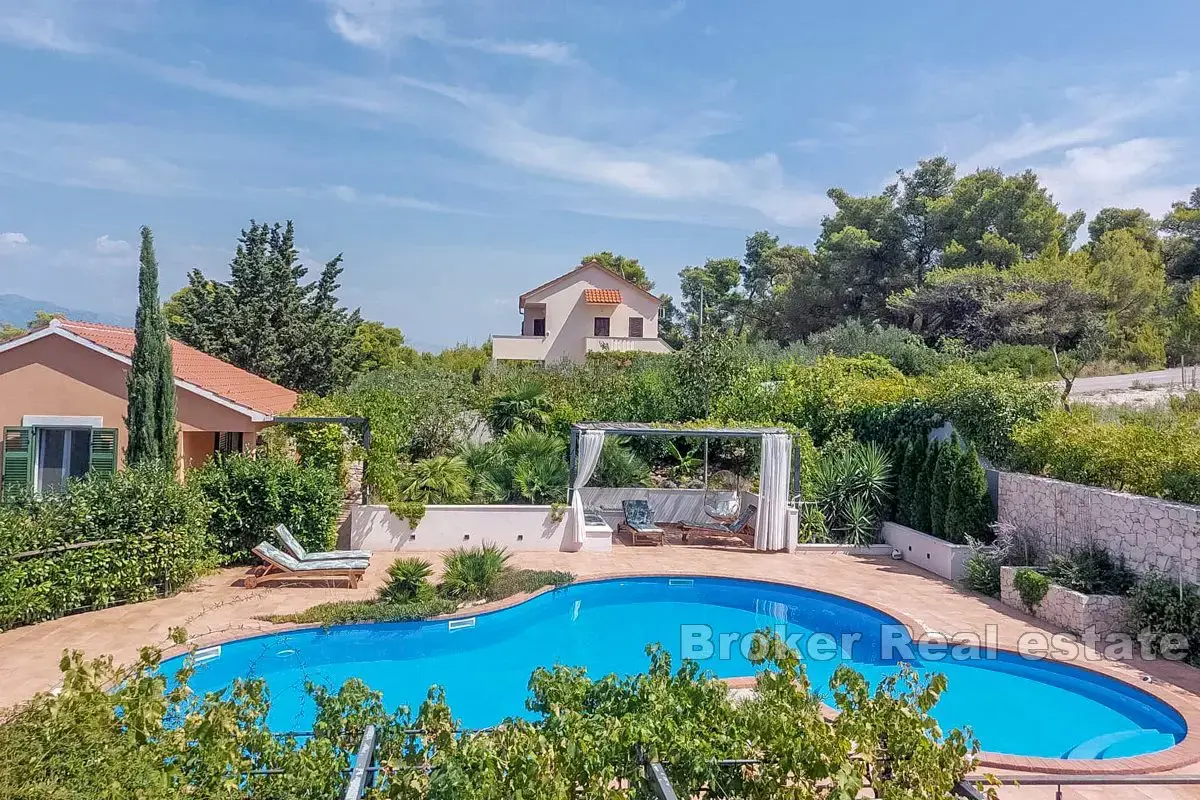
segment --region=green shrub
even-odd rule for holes
[[[1194,584],[1183,582],[1162,573],[1151,573],[1141,577],[1130,592],[1129,599],[1128,628],[1149,650],[1149,655],[1158,655],[1158,643],[1164,636],[1173,634],[1186,636],[1188,645],[1187,658],[1189,663],[1200,666],[1200,637],[1200,591]]]
[[[985,548],[974,548],[970,556],[965,563],[965,573],[963,581],[967,588],[990,596],[998,598],[1001,592],[1001,580],[1000,573],[1002,564],[998,555]]]
[[[481,599],[494,592],[497,584],[507,567],[507,563],[511,557],[505,548],[485,543],[481,546],[470,548],[457,548],[445,556],[443,563],[443,571],[439,588],[442,594],[452,599],[461,600]]]
[[[976,448],[972,445],[959,454],[946,508],[946,517],[942,533],[943,537],[951,542],[964,543],[970,538],[984,540],[992,538],[989,527],[992,517],[992,510],[985,472],[979,462]]]
[[[1078,405],[1070,411],[1057,410],[1038,420],[1026,422],[1014,431],[1013,465],[1023,471],[1067,481],[1192,503],[1200,503],[1200,436],[1196,435],[1198,417],[1192,414],[1114,413]]]
[[[968,366],[952,366],[929,381],[928,403],[951,421],[956,431],[990,460],[1002,464],[1007,463],[1013,446],[1013,430],[1021,425],[1038,419],[1054,406],[1057,398],[1050,385],[1027,381],[1011,373],[981,374]]]
[[[500,600],[517,594],[530,593],[548,586],[561,587],[574,581],[574,575],[570,572],[550,570],[519,570],[507,569],[497,578],[485,596],[489,600]]]
[[[1136,582],[1136,575],[1126,567],[1123,559],[1114,558],[1099,542],[1091,541],[1080,547],[1075,548],[1066,553],[1052,556],[1046,573],[1053,582],[1066,588],[1086,594],[1126,595]]]
[[[849,320],[824,331],[812,334],[806,340],[805,344],[817,353],[848,357],[855,357],[869,354],[883,357],[901,372],[907,375],[922,375],[935,373],[946,360],[942,354],[925,344],[921,337],[905,329],[878,325],[867,327],[857,320]]]
[[[723,681],[690,660],[676,669],[660,647],[649,647],[649,666],[639,674],[591,678],[581,669],[558,666],[536,670],[530,680],[530,713],[468,736],[458,736],[459,721],[439,688],[432,689],[418,712],[390,711],[382,696],[354,678],[335,690],[309,685],[316,718],[311,736],[298,737],[267,728],[272,701],[261,680],[239,680],[226,692],[203,693],[189,689],[190,669],[180,672],[170,691],[151,650],[131,670],[116,669],[110,659],[85,662],[76,654],[64,660],[61,693],[40,695],[0,727],[0,797],[13,800],[240,798],[247,800],[325,800],[343,795],[353,758],[367,724],[376,728],[378,762],[386,767],[374,773],[369,796],[423,800],[439,798],[604,798],[622,800],[644,796],[644,754],[664,763],[679,797],[771,798],[785,796],[946,798],[974,765],[979,743],[963,730],[944,730],[930,714],[947,686],[942,675],[921,676],[908,667],[872,683],[845,665],[837,669],[828,685],[812,686],[797,655],[775,642],[760,667],[751,697],[734,699]],[[762,766],[750,769],[716,766],[714,758],[753,759]],[[831,722],[822,714],[822,702],[835,702],[841,713]]]
[[[1050,579],[1044,574],[1032,568],[1023,567],[1016,570],[1014,577],[1014,586],[1017,590],[1022,602],[1031,613],[1044,598],[1050,586]]]
[[[927,439],[930,432],[944,424],[941,415],[924,400],[916,397],[910,397],[896,403],[867,405],[852,410],[847,418],[856,439],[885,445],[897,439]]]
[[[931,484],[930,499],[930,534],[940,538],[945,538],[946,517],[951,492],[960,455],[960,449],[956,438],[952,437],[949,441],[938,446],[938,453]]]
[[[399,603],[417,600],[426,600],[432,597],[434,593],[432,584],[428,580],[432,572],[432,564],[424,559],[414,558],[400,558],[393,562],[388,568],[388,581],[379,591],[379,600],[390,603]]]
[[[334,543],[335,524],[341,508],[342,492],[334,474],[321,467],[304,467],[285,457],[233,455],[214,459],[188,476],[188,485],[197,488],[210,500],[214,508],[209,527],[211,535],[226,563],[244,563],[252,559],[250,550],[263,540],[274,541],[273,527],[281,523],[286,525],[306,549],[317,551],[330,550]]]
[[[1052,352],[1044,346],[997,343],[985,350],[973,355],[970,360],[981,372],[989,373],[1004,372],[1014,372],[1026,379],[1057,379]]]
[[[109,475],[94,475],[69,485],[67,493],[0,506],[0,628],[57,617],[69,612],[125,602],[136,602],[177,590],[217,563],[207,529],[212,507],[196,488],[180,485],[170,473],[132,468]],[[17,553],[48,550],[82,543],[107,541],[101,546],[60,550],[32,557],[14,558]]]
[[[934,442],[927,445],[924,459],[918,474],[912,501],[910,526],[919,531],[927,533],[932,533],[932,517],[931,502],[935,472],[938,457],[942,448],[942,444]]]
[[[459,604],[451,599],[435,596],[400,602],[391,602],[375,600],[355,601],[338,601],[320,604],[296,613],[264,616],[264,620],[279,624],[319,624],[327,627],[331,626],[363,622],[413,622],[453,613]]]

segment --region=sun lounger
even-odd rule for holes
[[[665,543],[665,534],[663,530],[655,525],[648,501],[644,500],[623,500],[622,505],[624,517],[619,526],[627,527],[630,531],[633,544],[638,544],[639,536],[661,545]]]
[[[370,559],[371,551],[359,550],[330,551],[309,553],[283,523],[276,526],[276,533],[282,544],[284,550],[302,562],[351,559]]]
[[[368,566],[368,561],[364,559],[344,559],[302,562],[266,542],[262,542],[252,550],[264,563],[255,569],[244,580],[245,588],[253,588],[263,581],[285,580],[332,579],[345,579],[351,588],[356,588],[359,580]]]

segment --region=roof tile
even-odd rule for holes
[[[622,301],[621,291],[614,289],[588,288],[584,292],[585,303],[590,304],[620,304]]]
[[[177,379],[185,381],[240,405],[268,415],[283,413],[293,408],[297,399],[297,393],[182,343],[171,339],[174,372]],[[135,340],[134,329],[102,324],[61,320],[60,324],[63,329],[128,358],[132,356]]]

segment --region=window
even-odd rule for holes
[[[644,329],[644,320],[640,317],[631,317],[629,320],[629,332],[628,334],[630,338],[642,338]]]
[[[243,448],[244,434],[241,432],[220,432],[213,435],[215,436],[214,446],[214,452],[224,454],[242,452]]]
[[[92,430],[88,428],[44,428],[38,430],[36,447],[37,463],[35,478],[35,490],[42,492],[55,492],[61,490],[68,479],[84,477],[90,467]]]
[[[594,336],[599,337],[608,337],[610,334],[610,317],[594,317]]]
[[[532,335],[537,336],[545,336],[545,319],[543,318],[532,319]]]

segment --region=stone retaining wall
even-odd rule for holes
[[[1123,631],[1128,611],[1128,603],[1125,597],[1106,595],[1086,595],[1052,583],[1044,598],[1031,612],[1034,616],[1080,635],[1092,628],[1101,639],[1109,633]],[[1001,603],[1028,612],[1015,586],[1016,567],[1001,567]]]
[[[1200,582],[1200,507],[1016,473],[998,472],[997,517],[999,521],[1011,523],[1022,533],[1032,538],[1046,552],[1065,552],[1094,539],[1114,555],[1123,557],[1130,568],[1141,574],[1157,570],[1194,582]]]

